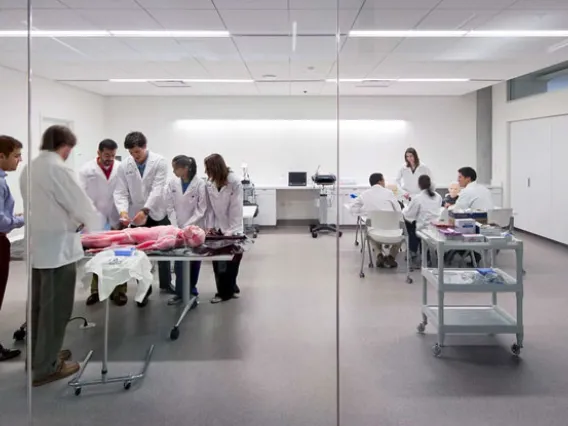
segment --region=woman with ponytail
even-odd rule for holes
[[[415,231],[423,229],[434,219],[440,216],[442,201],[442,197],[432,189],[431,178],[427,175],[421,175],[418,179],[418,185],[420,189],[420,193],[412,197],[411,201],[403,210],[403,215],[407,223],[407,228],[409,235],[409,250],[413,256],[417,254],[420,242]]]

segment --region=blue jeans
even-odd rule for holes
[[[197,284],[199,276],[201,264],[201,261],[189,261],[190,275],[190,294],[194,296],[198,296]],[[177,296],[183,297],[183,266],[184,262],[180,261],[176,261],[174,265],[174,269],[176,277],[176,281],[175,290]]]

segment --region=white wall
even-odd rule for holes
[[[251,178],[258,184],[277,184],[286,182],[288,171],[313,171],[321,163],[323,172],[335,171],[336,149],[336,99],[331,97],[114,97],[106,99],[106,120],[108,135],[121,143],[128,131],[139,130],[147,135],[151,149],[169,158],[181,153],[194,156],[200,162],[209,153],[218,152],[226,156],[233,169],[239,169],[242,162],[249,164]],[[370,173],[380,171],[392,179],[402,164],[404,150],[409,146],[415,147],[424,163],[430,166],[439,185],[445,185],[456,178],[457,168],[466,165],[476,166],[476,94],[461,97],[341,97],[340,102],[340,118],[345,121],[341,127],[341,176],[365,184]],[[369,120],[378,122],[358,122],[352,120]],[[406,123],[395,122],[391,120],[401,120]]]
[[[95,155],[97,143],[104,137],[104,98],[84,91],[40,78],[34,76],[32,90],[32,150],[34,154],[38,152],[39,146],[42,117],[72,122],[74,130],[78,138],[78,144],[75,150],[75,160],[78,166]],[[10,135],[20,140],[24,145],[24,161],[27,157],[27,78],[25,74],[13,71],[0,67],[0,114],[1,120],[0,133]],[[7,179],[16,202],[16,211],[24,211],[18,183],[19,179],[19,171],[9,174]]]
[[[507,86],[505,82],[493,87],[493,172],[492,184],[496,186],[503,186],[504,206],[510,206],[510,160],[509,123],[516,121],[568,114],[568,90],[546,93],[517,100],[507,103]],[[533,142],[538,145],[538,139]]]

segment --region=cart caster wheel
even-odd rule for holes
[[[76,396],[79,396],[81,394],[82,388],[76,388],[74,392]]]
[[[440,357],[442,353],[442,348],[437,342],[432,348],[432,352],[435,357]]]
[[[258,236],[258,234],[256,233],[255,234],[254,232],[253,237],[255,240]]]
[[[344,232],[339,231],[341,232],[338,232],[338,236],[341,237],[342,237],[343,233]]]
[[[420,323],[417,327],[417,329],[418,333],[423,334],[425,331],[426,325],[424,323]]]
[[[173,327],[170,333],[170,339],[173,340],[177,340],[179,336],[180,332],[178,327]]]
[[[406,279],[406,283],[411,284],[413,283],[413,279],[411,277],[407,277]]]
[[[361,272],[359,276],[361,277],[359,278],[365,278],[365,276],[364,272]]]
[[[13,334],[13,339],[16,341],[22,341],[25,339],[26,335],[26,331],[21,329],[17,329]]]
[[[313,224],[309,226],[310,233],[311,232],[313,232],[314,227],[315,229],[315,224],[314,226]]]
[[[129,390],[131,388],[132,382],[130,381],[125,381],[123,385],[123,386],[125,390]]]
[[[355,246],[359,246],[359,242],[357,240],[354,244]]]
[[[314,239],[318,237],[318,234],[316,232],[312,232],[311,234]]]
[[[521,346],[516,343],[511,346],[511,350],[514,356],[519,356],[521,351]]]
[[[374,268],[374,264],[373,263],[369,263],[368,267],[370,268]]]

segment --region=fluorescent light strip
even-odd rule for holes
[[[339,79],[339,83],[361,83],[384,82],[467,82],[472,80],[465,78],[402,78],[394,79],[388,78],[366,79],[351,79],[347,78],[345,79]],[[337,79],[326,79],[326,82],[335,83],[337,82]]]
[[[230,37],[229,31],[172,31],[164,30],[152,31],[108,30],[94,30],[90,31],[74,30],[69,31],[51,30],[33,30],[30,32],[32,37],[45,38],[93,38],[106,37],[129,38],[209,38]],[[24,30],[0,30],[0,38],[18,38],[27,37],[28,33]]]
[[[349,37],[360,38],[459,38],[463,37],[496,38],[547,38],[568,37],[568,30],[477,30],[467,31],[445,30],[434,31],[426,30],[354,30],[349,32]]]
[[[108,82],[117,83],[144,83],[181,81],[187,83],[254,83],[254,80],[250,79],[178,79],[172,78],[170,79],[109,79]]]

